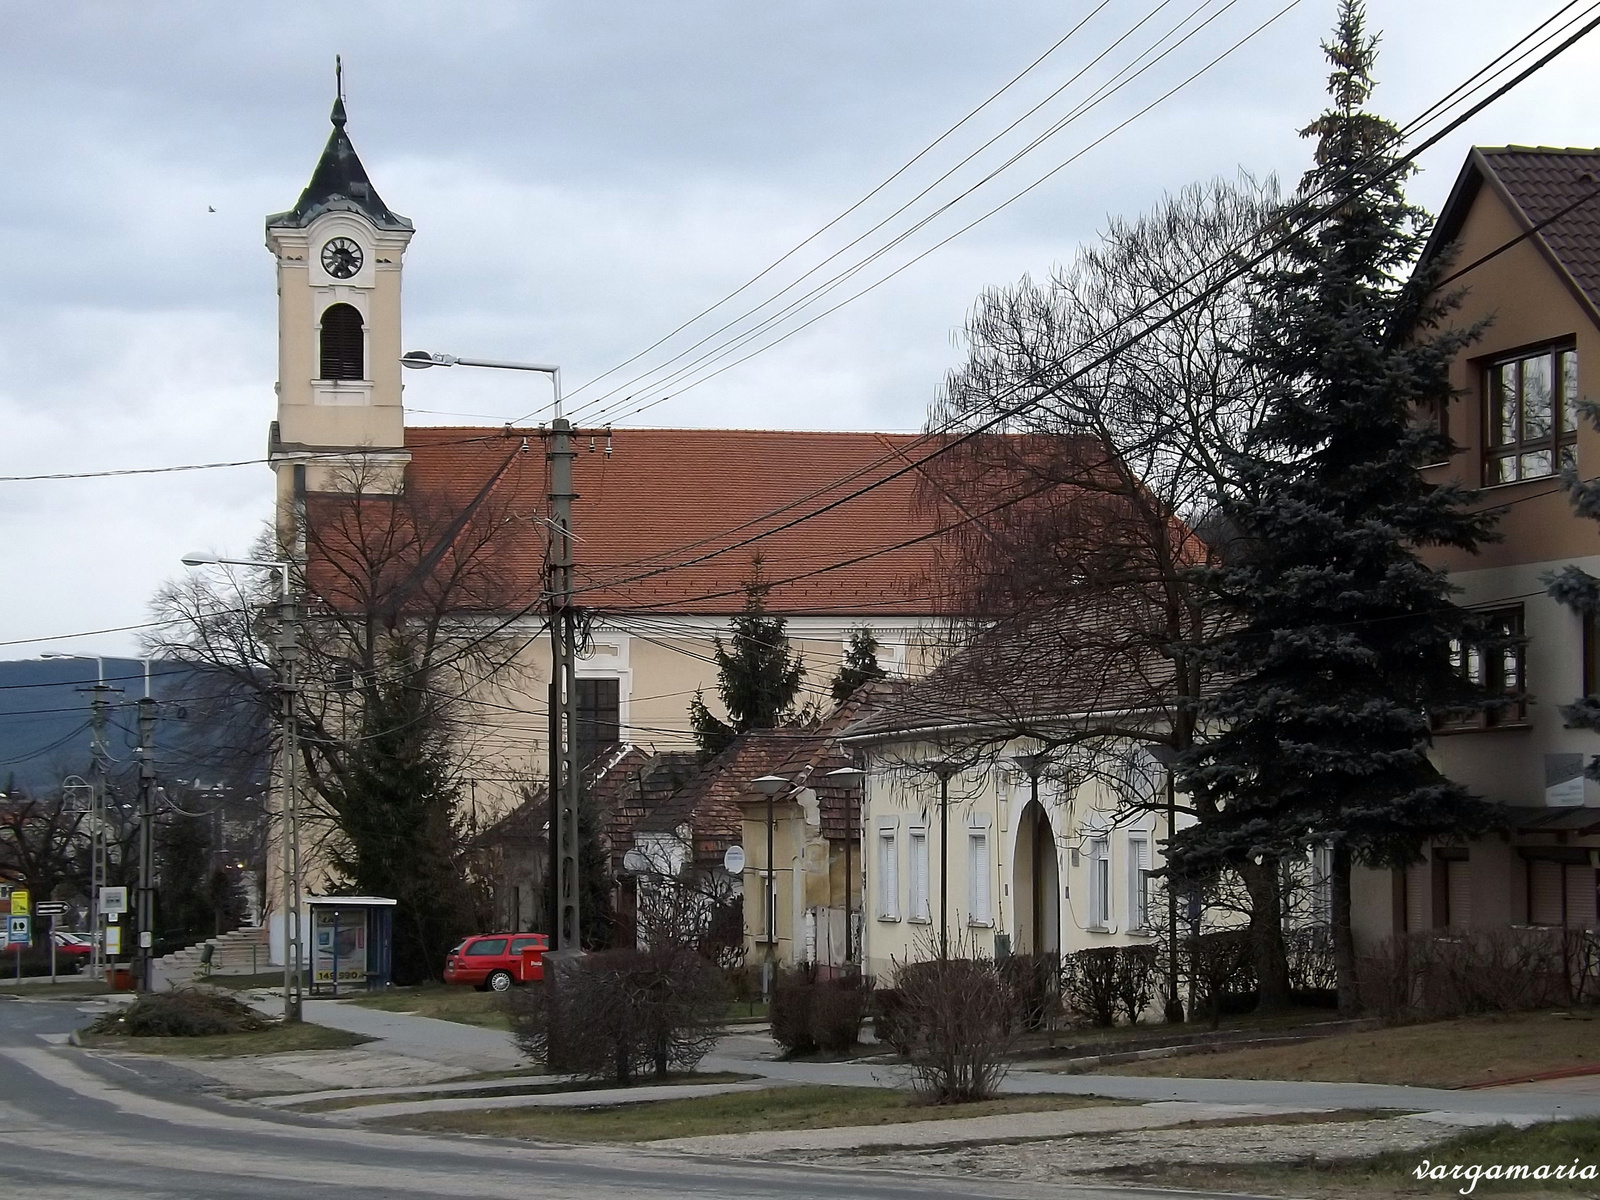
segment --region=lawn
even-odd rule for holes
[[[363,1036],[305,1022],[291,1025],[274,1025],[262,1031],[192,1037],[132,1037],[123,1035],[80,1032],[79,1041],[86,1047],[138,1053],[186,1056],[238,1056],[270,1054],[291,1051],[343,1049],[372,1040]]]
[[[1147,1186],[1351,1200],[1397,1196],[1448,1196],[1463,1193],[1503,1197],[1597,1194],[1600,1179],[1536,1181],[1481,1179],[1474,1186],[1469,1179],[1418,1179],[1414,1172],[1423,1161],[1448,1167],[1539,1166],[1589,1167],[1600,1176],[1600,1120],[1585,1119],[1537,1125],[1523,1129],[1499,1126],[1467,1132],[1416,1152],[1395,1152],[1357,1160],[1269,1165],[1252,1164],[1188,1166],[1177,1164],[1135,1174],[1117,1172],[1117,1177]]]
[[[1106,1068],[1110,1073],[1147,1076],[1300,1080],[1402,1084],[1450,1088],[1512,1080],[1542,1072],[1588,1066],[1600,1069],[1600,1020],[1544,1012],[1400,1026],[1336,1035],[1290,1046],[1245,1049],[1148,1060]]]
[[[589,1109],[516,1109],[440,1113],[397,1118],[385,1123],[436,1131],[560,1141],[646,1142],[660,1139],[767,1131],[886,1125],[910,1121],[986,1116],[1100,1106],[1115,1102],[1091,1096],[1021,1095],[964,1105],[930,1106],[908,1093],[886,1089],[819,1086],[784,1086],[757,1091]]]
[[[508,1031],[509,1025],[500,995],[489,992],[479,992],[469,987],[429,983],[410,987],[398,987],[355,997],[345,1002],[356,1006],[416,1015]]]

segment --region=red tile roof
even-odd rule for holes
[[[904,469],[926,444],[913,436],[866,433],[617,429],[611,437],[612,455],[604,455],[605,436],[576,438],[574,528],[577,543],[579,604],[610,611],[724,614],[739,610],[753,555],[760,552],[773,587],[768,603],[773,612],[851,615],[925,614],[943,612],[934,569],[937,529],[959,519],[955,510],[933,511],[916,497],[918,473],[913,469],[849,501],[847,494]],[[405,431],[411,484],[464,506],[501,467],[523,436],[490,429],[415,427]],[[549,511],[543,445],[530,435],[527,448],[494,485],[497,502],[536,519]],[[521,594],[541,576],[546,529],[537,519],[516,522],[505,568],[520,578],[507,591]],[[738,543],[835,501],[838,507],[745,546]]]

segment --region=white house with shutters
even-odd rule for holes
[[[862,832],[864,969],[884,979],[899,962],[936,957],[943,937],[951,956],[1072,952],[1098,946],[1135,944],[1151,940],[1166,919],[1149,877],[1163,862],[1167,819],[1156,809],[1126,804],[1129,785],[1157,798],[1164,787],[1164,770],[1137,745],[1122,746],[1107,770],[1087,776],[1033,757],[1036,745],[1022,740],[989,745],[968,764],[953,762],[947,747],[919,740],[916,731],[896,731],[881,727],[860,729],[854,739],[865,763]]]

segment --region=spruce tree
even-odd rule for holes
[[[885,676],[886,672],[876,659],[879,645],[869,626],[854,627],[850,632],[843,660],[831,683],[831,693],[836,704],[843,704],[862,685]]]
[[[1600,622],[1600,580],[1572,562],[1557,571],[1548,573],[1542,578],[1549,595],[1591,623]],[[1600,696],[1593,690],[1600,686],[1600,680],[1590,679],[1586,670],[1584,680],[1587,693],[1559,709],[1567,728],[1600,732]],[[1568,467],[1563,473],[1562,482],[1577,515],[1600,521],[1600,480],[1579,480],[1575,468]],[[1578,409],[1593,425],[1600,429],[1600,409],[1592,402],[1580,399]],[[1590,758],[1584,769],[1585,777],[1600,781],[1600,754]]]
[[[800,656],[791,649],[786,636],[786,619],[766,613],[766,598],[771,586],[762,579],[762,563],[759,557],[753,561],[751,578],[745,584],[745,601],[741,613],[733,619],[729,644],[725,646],[720,636],[715,640],[714,653],[719,679],[718,692],[731,721],[723,721],[708,709],[699,690],[690,704],[690,723],[703,756],[710,758],[728,746],[738,734],[751,729],[771,729],[782,723],[790,714],[805,674]]]
[[[1248,443],[1243,487],[1225,506],[1236,537],[1224,565],[1209,572],[1227,631],[1206,652],[1225,683],[1202,712],[1205,738],[1181,763],[1185,785],[1219,805],[1222,815],[1179,835],[1179,869],[1197,870],[1302,855],[1315,844],[1333,847],[1333,930],[1341,1007],[1355,1007],[1350,911],[1350,864],[1399,865],[1415,858],[1425,838],[1483,828],[1490,810],[1431,764],[1428,712],[1472,699],[1450,663],[1450,644],[1477,635],[1471,615],[1453,604],[1449,578],[1418,557],[1422,547],[1474,549],[1492,534],[1490,519],[1465,510],[1471,494],[1456,485],[1427,483],[1418,470],[1448,455],[1441,433],[1418,415],[1438,411],[1451,395],[1448,365],[1478,331],[1442,328],[1456,301],[1435,294],[1445,255],[1412,269],[1429,231],[1426,213],[1406,201],[1395,126],[1366,109],[1376,49],[1360,0],[1342,0],[1335,37],[1327,44],[1332,105],[1301,134],[1316,140],[1315,162],[1281,221],[1288,241],[1261,281],[1257,311],[1266,412]]]

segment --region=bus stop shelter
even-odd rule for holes
[[[304,900],[310,933],[309,988],[312,995],[341,995],[356,991],[381,989],[390,985],[392,973],[392,930],[396,899],[366,896],[324,896]]]

